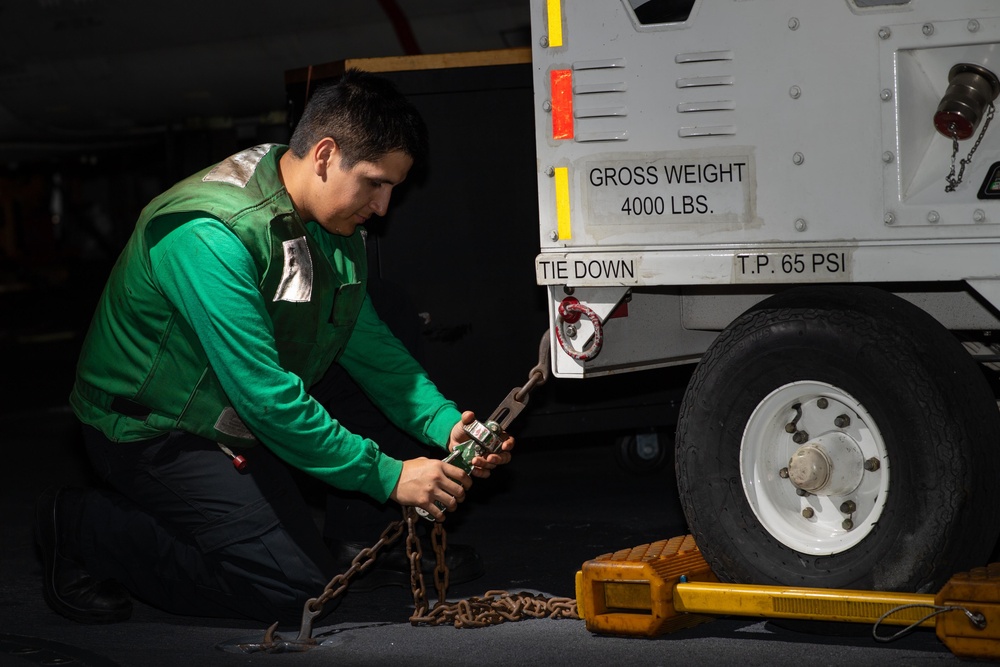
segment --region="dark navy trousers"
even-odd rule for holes
[[[78,541],[86,569],[98,579],[114,578],[128,588],[136,598],[158,608],[180,615],[251,619],[263,622],[299,623],[305,601],[320,594],[337,570],[330,548],[340,540],[372,545],[388,522],[402,517],[396,503],[380,504],[360,494],[330,491],[324,537],[300,488],[302,480],[263,445],[234,452],[245,455],[247,467],[240,473],[215,442],[180,431],[140,443],[113,443],[92,427],[84,427],[84,441],[94,469],[107,486],[86,491],[81,502]],[[314,395],[350,430],[373,439],[390,455],[401,459],[442,454],[417,443],[392,427],[336,364],[325,379],[313,389]]]

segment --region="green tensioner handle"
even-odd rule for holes
[[[473,458],[499,452],[506,435],[498,423],[491,421],[481,422],[476,420],[462,427],[471,438],[459,444],[454,449],[443,461],[456,466],[471,474],[473,467],[471,463]],[[417,513],[432,522],[436,520],[425,510],[421,508],[416,508]],[[441,511],[445,509],[444,505],[435,500],[435,504]]]

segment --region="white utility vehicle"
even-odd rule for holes
[[[718,576],[731,581],[852,588],[935,591],[955,572],[988,562],[1000,531],[1000,419],[992,383],[1000,349],[990,335],[1000,327],[1000,122],[990,127],[1000,83],[1000,1],[975,0],[531,0],[540,234],[535,278],[549,293],[554,375],[581,378],[698,362],[681,407],[676,438],[677,483],[690,530]]]

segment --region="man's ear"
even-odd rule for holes
[[[339,153],[339,147],[336,141],[331,137],[325,137],[314,145],[311,153],[315,173],[324,178],[329,169],[333,168],[335,162],[335,158]]]

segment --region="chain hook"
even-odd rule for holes
[[[504,429],[521,413],[528,403],[530,391],[536,387],[545,384],[550,376],[550,333],[547,329],[540,340],[538,362],[529,372],[528,379],[523,386],[514,388],[501,402],[488,420],[494,422]]]

